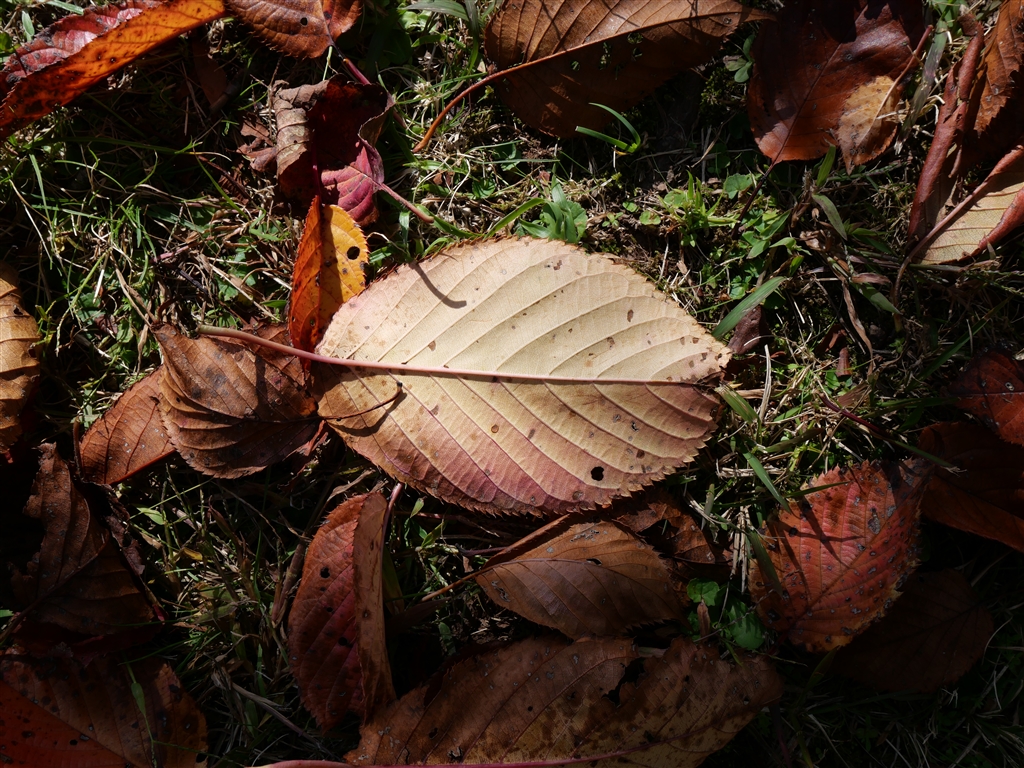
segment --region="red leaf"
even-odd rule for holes
[[[174,448],[163,426],[158,408],[160,381],[163,371],[162,366],[133,385],[91,426],[82,439],[80,449],[83,478],[94,483],[112,485],[121,481],[174,453]]]
[[[786,510],[767,526],[764,536],[768,554],[785,590],[780,595],[758,563],[751,564],[750,588],[763,621],[787,639],[812,651],[827,651],[846,644],[887,610],[902,582],[916,565],[917,523],[925,466],[923,462],[908,466],[868,464],[834,470],[813,480],[813,486],[834,486],[809,494],[793,504],[798,511]]]
[[[926,488],[921,511],[927,518],[950,527],[999,541],[1024,553],[1024,448],[1006,443],[987,430],[977,425],[962,423],[944,423],[929,427],[922,432],[918,444],[921,449],[953,464],[957,471],[938,468]]]
[[[291,56],[313,58],[322,55],[339,35],[350,29],[358,19],[362,9],[362,0],[227,0],[227,4],[233,13],[252,28],[256,35],[272,48]]]
[[[824,155],[830,146],[839,142],[848,166],[875,158],[889,146],[898,125],[893,121],[886,122],[883,116],[891,110],[903,89],[901,80],[913,61],[913,51],[924,32],[922,5],[918,0],[892,0],[883,3],[872,0],[796,0],[785,5],[775,21],[764,21],[751,51],[755,64],[748,90],[748,111],[758,147],[773,161],[813,159]]]
[[[950,569],[935,573],[915,574],[908,580],[904,593],[885,617],[838,654],[832,670],[879,690],[933,692],[956,681],[974,665],[982,655],[994,630],[993,618],[979,601],[966,579],[959,572]]]
[[[69,16],[41,32],[34,40],[11,55],[0,75],[0,96],[3,100],[0,115],[0,140],[34,120],[47,114],[55,107],[66,104],[102,79],[167,41],[224,15],[225,11],[222,0],[170,0],[166,2],[151,0],[127,0],[123,3],[90,9],[81,16]]]
[[[958,397],[958,406],[980,418],[1004,440],[1024,446],[1024,365],[1005,352],[998,350],[992,350],[975,357],[956,382],[948,388],[949,394]]]
[[[9,650],[0,656],[0,751],[6,761],[35,768],[139,768],[195,768],[206,748],[206,724],[203,716],[167,664],[154,659],[123,664],[115,657],[103,657],[84,667],[68,659],[34,659]],[[144,698],[145,712],[140,712],[132,691],[133,680],[137,682]]]
[[[307,553],[300,586],[292,605],[288,631],[292,671],[298,683],[303,704],[316,718],[322,730],[327,731],[339,723],[348,710],[361,715],[374,712],[394,698],[383,635],[384,625],[381,585],[383,526],[387,502],[379,493],[349,498],[332,512],[314,538]]]

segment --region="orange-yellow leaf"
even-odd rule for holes
[[[314,58],[323,54],[339,35],[350,29],[358,19],[362,9],[362,0],[226,0],[231,12],[252,28],[258,37],[271,47],[288,55],[297,57]]]
[[[289,332],[294,346],[309,351],[313,350],[337,309],[350,298],[362,292],[366,284],[364,267],[369,261],[369,251],[365,237],[353,218],[343,209],[334,205],[323,206],[315,198],[310,208],[294,266],[289,321]]]

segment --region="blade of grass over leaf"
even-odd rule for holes
[[[720,341],[737,326],[745,314],[752,308],[761,304],[779,288],[787,279],[786,277],[775,277],[766,281],[742,300],[729,313],[715,328],[712,332],[713,337]]]

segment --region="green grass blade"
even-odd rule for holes
[[[761,304],[780,287],[787,278],[783,277],[776,277],[770,279],[752,292],[739,303],[715,328],[711,334],[720,342],[729,332],[733,330],[745,314],[752,308]]]

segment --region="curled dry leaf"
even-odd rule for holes
[[[673,586],[669,568],[656,551],[622,526],[610,521],[580,522],[571,525],[571,518],[553,522],[492,558],[481,570],[475,580],[494,602],[542,625],[555,628],[574,639],[589,634],[602,636],[623,635],[629,628],[681,617],[682,607]]]
[[[906,465],[865,464],[834,470],[814,479],[813,486],[831,486],[793,502],[799,511],[785,510],[768,525],[763,535],[768,555],[785,591],[780,595],[756,561],[751,564],[750,588],[763,621],[787,639],[813,652],[824,652],[847,644],[887,611],[901,585],[917,564],[917,522],[926,464],[922,462]]]
[[[175,447],[188,464],[199,471],[215,477],[232,478],[254,473],[296,452],[311,441],[318,428],[315,403],[305,389],[305,379],[301,363],[297,358],[260,347],[256,351],[234,342],[206,337],[190,339],[166,325],[154,328],[164,359],[164,373],[161,379],[161,411],[164,425]],[[257,335],[273,340],[286,340],[287,334],[281,325],[258,329]]]
[[[185,691],[167,663],[154,659],[122,663],[118,656],[100,657],[84,668],[73,660],[60,658],[37,659],[9,650],[0,656],[0,707],[4,712],[0,724],[0,751],[8,761],[37,768],[63,768],[72,764],[76,768],[194,768],[205,763],[206,721],[191,697]],[[136,699],[133,689],[138,691],[142,701]]]
[[[981,253],[1024,223],[1024,146],[1017,146],[1001,160],[978,187],[947,214],[912,251],[911,258],[923,264],[934,265],[958,262]]]
[[[160,383],[164,371],[159,367],[128,389],[90,428],[82,438],[80,449],[83,479],[96,483],[110,485],[121,482],[136,473],[172,454],[175,450],[164,428],[159,411]]]
[[[39,33],[36,38],[9,57],[0,75],[0,138],[4,138],[32,121],[69,102],[93,85],[153,49],[182,34],[223,16],[225,11],[222,0],[127,0],[122,3],[90,8],[80,16],[73,15],[66,17]]]
[[[697,519],[680,508],[670,494],[661,489],[652,489],[639,498],[629,500],[617,510],[623,512],[614,519],[637,533],[644,533],[645,539],[652,542],[658,550],[671,554],[675,559],[689,564],[714,565],[719,559],[719,551],[704,533]]]
[[[942,423],[926,428],[921,434],[918,445],[922,450],[939,457],[954,465],[955,471],[937,467],[927,486],[922,503],[922,514],[927,518],[947,526],[999,541],[1024,553],[1024,448],[1006,443],[984,428],[974,424],[960,423]]]
[[[978,67],[976,80],[971,96],[972,106],[976,111],[970,143],[973,154],[979,157],[997,157],[1021,137],[1020,122],[1024,114],[1021,104],[1022,68],[1024,64],[1024,2],[1020,0],[1007,0],[999,5],[996,24],[986,36],[985,52]]]
[[[609,113],[593,104],[601,104],[616,110],[626,110],[674,75],[712,59],[722,43],[743,22],[769,18],[768,14],[729,0],[527,0],[523,2],[507,0],[485,28],[485,52],[498,70],[510,70],[495,89],[524,122],[554,136],[574,136],[577,126],[597,128],[609,121]]]
[[[369,265],[369,252],[365,236],[350,215],[341,207],[330,205],[323,206],[315,198],[310,207],[294,264],[289,312],[289,332],[293,345],[300,349],[312,352],[338,308],[346,301],[363,290],[366,285],[365,267]]]
[[[956,681],[980,659],[994,630],[993,617],[980,602],[967,581],[959,572],[949,569],[940,572],[915,574],[907,581],[904,593],[885,617],[837,655],[832,670],[876,689],[892,691],[910,690],[922,692],[933,692]]]
[[[291,89],[279,88],[275,91],[273,101],[277,127],[277,174],[281,193],[305,207],[322,191],[321,201],[344,208],[361,227],[378,218],[373,194],[382,186],[384,176],[383,163],[375,147],[387,112],[392,104],[390,96],[379,85],[350,83],[337,76],[328,81]]]
[[[292,605],[288,630],[290,660],[304,706],[315,716],[322,730],[327,731],[339,723],[348,710],[360,715],[374,712],[394,699],[383,634],[384,622],[380,579],[386,499],[375,493],[348,499],[336,508],[317,532],[307,552],[300,586]]]
[[[23,514],[42,522],[45,531],[40,550],[23,568],[12,566],[11,587],[15,597],[33,621],[52,624],[85,635],[109,635],[153,620],[152,608],[120,555],[116,541],[91,511],[88,501],[72,479],[69,469],[51,444],[43,444],[38,472]]]
[[[808,160],[823,156],[831,145],[838,143],[848,168],[875,158],[889,147],[898,126],[890,116],[904,89],[903,79],[914,62],[914,49],[924,32],[922,5],[916,0],[833,0],[825,4],[814,0],[798,0],[786,4],[776,19],[763,23],[752,47],[754,68],[748,89],[748,112],[759,149],[773,161]]]
[[[320,413],[351,447],[403,482],[468,508],[491,512],[565,513],[607,504],[660,478],[692,459],[714,428],[718,402],[703,385],[718,379],[730,352],[642,277],[603,254],[591,254],[557,241],[518,239],[480,242],[450,248],[422,263],[403,267],[341,306],[318,349],[321,354],[341,358],[487,372],[480,375],[372,371],[317,364],[312,368]],[[545,381],[551,375],[644,382],[607,384]],[[537,380],[501,378],[502,373],[536,376]]]
[[[22,299],[17,287],[17,272],[6,263],[0,262],[0,454],[6,453],[22,433],[20,416],[34,384],[38,377],[39,365],[32,352],[32,345],[40,339],[37,323],[22,306]]]
[[[595,768],[628,765],[691,768],[725,745],[762,707],[781,696],[782,682],[763,657],[746,656],[738,667],[719,657],[716,650],[679,637],[660,657],[647,658],[637,682],[626,682],[625,669],[641,658],[636,647],[626,639],[589,639],[571,643],[555,638],[534,638],[456,664],[445,674],[437,695],[425,704],[425,689],[414,690],[363,728],[361,745],[345,758],[354,765],[407,765],[456,762],[477,763],[552,761],[592,757]]]
[[[974,358],[955,383],[948,388],[949,394],[958,397],[958,406],[978,417],[1004,440],[1024,446],[1024,364],[1002,350],[990,350]]]
[[[272,48],[294,57],[316,58],[323,54],[339,35],[349,30],[358,19],[362,9],[362,0],[226,0],[226,4],[233,14],[250,26],[259,38]]]

